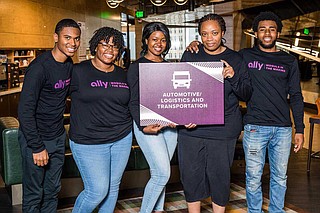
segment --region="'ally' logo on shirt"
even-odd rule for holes
[[[280,65],[270,64],[265,64],[265,65],[262,63],[257,61],[253,61],[248,63],[248,67],[254,69],[258,69],[260,71],[261,69],[265,69],[267,71],[273,71],[282,72],[286,72],[285,68],[284,67]]]
[[[257,61],[252,61],[254,62],[249,62],[248,65],[249,69],[250,68],[261,70],[262,69],[264,64]]]
[[[102,87],[107,88],[108,86],[108,82],[105,82],[101,80],[97,80],[92,82],[91,83],[91,87]]]
[[[91,87],[99,87],[108,88],[109,85],[109,87],[118,88],[124,88],[129,89],[128,85],[126,83],[122,82],[107,82],[100,80],[95,80],[97,81],[93,81],[90,83]]]
[[[59,80],[56,84],[55,82],[54,88],[57,89],[62,89],[69,85],[70,83],[70,78],[66,80]]]

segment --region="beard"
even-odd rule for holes
[[[267,49],[271,49],[275,46],[276,42],[276,40],[272,41],[272,43],[267,45],[263,43],[263,41],[259,39],[258,40],[258,46],[259,44],[262,48]]]

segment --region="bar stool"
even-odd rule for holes
[[[309,119],[310,127],[309,144],[308,155],[307,166],[307,170],[308,174],[310,172],[311,158],[320,158],[320,156],[316,154],[319,154],[319,152],[312,153],[312,146],[313,138],[314,124],[320,124],[320,98],[317,98],[316,102],[318,114],[316,115],[311,116]]]

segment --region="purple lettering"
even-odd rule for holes
[[[56,84],[55,82],[54,88],[57,89],[63,89],[64,88],[70,84],[70,79],[66,80],[59,80]]]
[[[68,86],[70,83],[71,79],[70,78],[65,81],[65,85]]]
[[[90,84],[91,87],[102,87],[106,89],[109,87],[107,86],[111,87],[109,86],[116,88],[124,88],[129,89],[128,85],[126,83],[122,82],[107,82],[100,80],[95,80],[97,81],[92,81]],[[110,83],[110,86],[109,85]]]
[[[102,82],[102,83],[104,86],[104,88],[107,88],[108,84],[108,82]]]
[[[259,61],[252,61],[254,62],[249,62],[248,65],[249,69],[250,68],[261,70],[262,69],[264,64],[262,63],[257,62]]]

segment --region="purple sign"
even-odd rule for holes
[[[145,126],[153,124],[157,124],[166,125],[170,123],[181,125],[192,123],[199,125],[210,124],[224,124],[224,80],[222,74],[223,66],[223,62],[183,62],[181,63],[140,63],[139,68],[140,108],[140,125]]]

